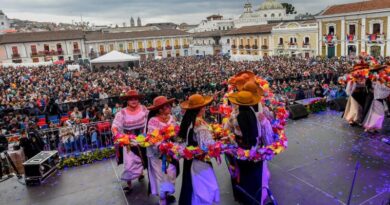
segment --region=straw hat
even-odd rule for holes
[[[121,100],[127,100],[131,98],[135,98],[140,99],[144,97],[144,95],[139,94],[137,90],[129,90],[126,94],[126,95],[120,97]]]
[[[238,105],[247,106],[257,105],[260,101],[260,96],[252,94],[251,92],[247,91],[238,91],[240,92],[233,93],[228,96],[229,101],[234,104]]]
[[[164,96],[159,96],[155,98],[154,97],[153,103],[154,104],[146,109],[151,110],[157,110],[163,107],[168,104],[172,104],[175,100],[174,98],[170,99],[166,99],[168,98]]]
[[[188,110],[200,108],[205,106],[209,104],[213,101],[213,97],[209,96],[203,96],[199,94],[193,94],[195,95],[191,95],[188,100],[181,103],[180,105],[182,109]]]
[[[245,84],[242,88],[242,91],[248,91],[255,95],[262,96],[264,95],[264,91],[257,83],[250,81],[246,83]]]
[[[373,72],[377,71],[387,68],[387,65],[376,65],[374,66],[368,71]]]
[[[255,82],[255,74],[253,72],[249,71],[243,71],[236,74],[236,75],[230,78],[228,83],[232,85],[233,86],[235,86],[238,90],[242,90],[243,87],[246,82],[250,81]]]

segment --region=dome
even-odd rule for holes
[[[260,5],[258,10],[263,10],[280,9],[284,9],[284,8],[281,3],[280,3],[276,0],[267,0]]]

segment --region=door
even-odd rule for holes
[[[378,57],[381,55],[381,47],[379,46],[371,46],[370,52],[371,54],[371,56]]]
[[[356,46],[352,45],[350,46],[348,46],[348,55],[351,56],[356,56]]]
[[[333,46],[328,46],[328,58],[333,58],[335,55],[335,47]]]

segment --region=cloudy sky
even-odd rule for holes
[[[230,18],[235,17],[242,13],[244,4],[246,0],[136,0],[42,0],[1,0],[0,8],[10,18],[50,22],[57,22],[72,23],[72,20],[76,21],[80,21],[80,16],[83,16],[83,20],[97,25],[108,24],[121,24],[124,22],[129,23],[130,16],[136,17],[141,16],[143,23],[158,22],[169,22],[180,23],[184,22],[192,24],[197,24],[208,15],[218,13]],[[299,13],[305,13],[307,12],[315,14],[330,5],[360,1],[358,0],[280,0],[278,1],[292,3],[296,8]],[[265,0],[250,0],[255,9]]]

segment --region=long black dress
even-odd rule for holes
[[[235,200],[243,204],[253,204],[254,201],[247,195],[249,195],[256,199],[256,200],[260,202],[262,197],[262,182],[263,162],[255,162],[239,160],[235,160],[239,170],[239,177],[235,179],[232,178],[233,193]],[[240,147],[244,149],[249,149],[257,144],[257,136],[259,135],[257,125],[257,119],[250,107],[246,106],[239,106],[239,114],[237,115],[237,119],[240,129],[242,133],[242,136],[236,136],[237,142]]]

